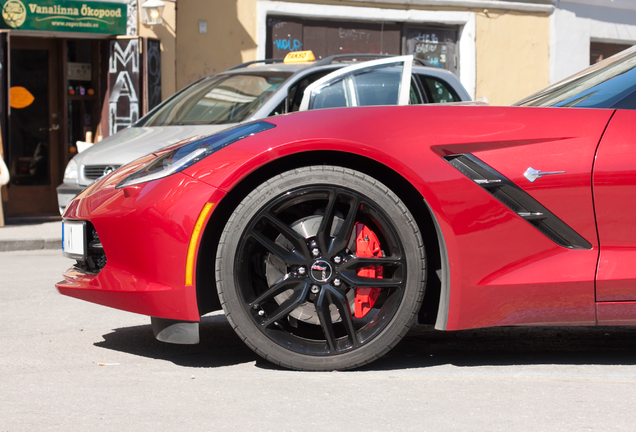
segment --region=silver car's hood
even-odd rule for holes
[[[116,134],[97,143],[75,157],[75,161],[81,166],[86,165],[109,165],[120,166],[166,146],[196,135],[209,135],[231,127],[236,124],[225,124],[221,125],[198,125],[151,127],[130,127],[122,130]]]

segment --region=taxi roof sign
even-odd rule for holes
[[[286,63],[304,62],[315,61],[315,57],[311,49],[306,51],[289,52],[285,57],[283,61]]]

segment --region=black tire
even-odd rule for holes
[[[417,224],[403,202],[382,183],[360,172],[333,166],[312,166],[285,172],[260,185],[239,204],[229,219],[221,236],[216,259],[216,278],[219,297],[228,320],[241,339],[259,355],[276,364],[293,369],[319,371],[342,370],[358,367],[379,358],[398,343],[413,323],[424,295],[426,267],[425,251]],[[351,238],[356,223],[364,224],[375,233],[382,248],[381,258],[359,258]],[[380,295],[371,312],[365,318],[356,318],[350,308],[355,287],[376,287]],[[383,266],[384,278],[380,279],[359,276],[359,270],[371,265]]]

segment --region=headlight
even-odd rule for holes
[[[189,142],[156,158],[150,163],[121,181],[116,188],[120,188],[159,179],[181,171],[193,165],[204,158],[225,147],[244,138],[275,127],[273,124],[264,121],[260,121],[235,127],[207,137]]]
[[[64,173],[64,180],[63,178],[64,183],[72,183],[77,184],[78,182],[78,166],[77,162],[73,159],[71,159],[67,165],[67,166]]]

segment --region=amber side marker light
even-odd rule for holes
[[[194,265],[194,261],[196,250],[196,246],[200,236],[203,225],[214,204],[215,203],[206,203],[198,218],[193,231],[191,237],[188,249],[186,265],[185,285],[193,285]]]

